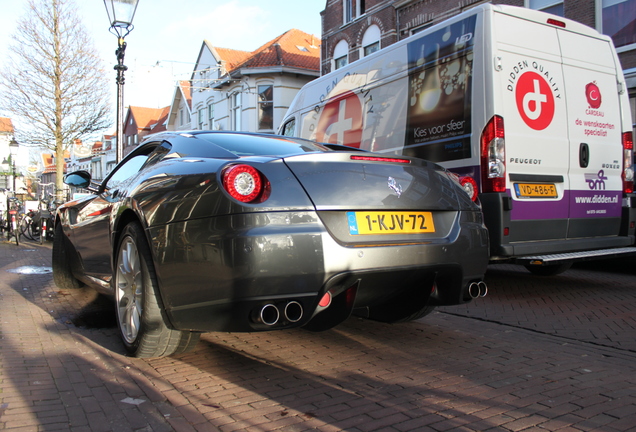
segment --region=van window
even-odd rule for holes
[[[285,123],[282,129],[282,135],[287,136],[295,136],[295,118],[291,119]]]

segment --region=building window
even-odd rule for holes
[[[258,130],[273,130],[273,85],[269,84],[267,85],[258,85]]]
[[[380,46],[381,33],[380,28],[376,25],[370,25],[365,32],[363,36],[361,45],[363,50],[362,57],[367,56],[379,50]]]
[[[184,118],[185,118],[184,116],[184,112],[182,108],[180,111],[180,126],[183,126],[185,121]]]
[[[344,40],[342,40],[335,45],[333,57],[334,59],[334,69],[338,69],[348,64],[348,54],[349,48],[348,43]]]
[[[344,24],[348,23],[354,20],[365,13],[365,0],[343,0],[343,14],[344,12],[343,20]]]
[[[231,95],[231,108],[230,106],[231,113],[232,129],[236,131],[241,131],[241,93],[236,92]]]
[[[198,128],[199,130],[203,130],[204,114],[204,108],[202,108],[198,110]]]
[[[367,56],[377,51],[379,51],[380,47],[379,41],[364,47],[364,56]]]
[[[212,129],[214,128],[214,107],[213,103],[209,103],[207,107],[208,112],[208,116],[209,128]]]
[[[527,0],[527,6],[531,9],[537,10],[556,15],[563,17],[564,15],[564,9],[563,0]]]
[[[614,44],[617,48],[629,45],[636,44],[636,0],[602,0],[602,19],[601,17],[602,32],[612,38]]]

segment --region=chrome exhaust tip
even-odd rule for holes
[[[485,297],[488,293],[488,289],[486,284],[483,280],[479,282],[474,282],[470,283],[468,288],[468,292],[471,298],[474,299],[480,297]]]
[[[277,307],[273,304],[268,304],[263,306],[260,311],[258,315],[259,321],[268,326],[272,326],[276,324],[280,318],[280,313]]]
[[[293,323],[297,322],[302,318],[303,314],[303,307],[299,302],[295,301],[291,301],[286,304],[284,309],[284,313],[285,317],[288,321]]]

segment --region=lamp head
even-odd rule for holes
[[[104,2],[108,15],[110,26],[110,31],[119,37],[118,38],[123,39],[133,28],[132,22],[135,14],[138,3],[138,0],[104,0]]]

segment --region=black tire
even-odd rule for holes
[[[32,240],[33,240],[30,224],[26,217],[22,217],[19,222],[18,229],[19,233],[27,239]]]
[[[85,285],[74,277],[71,268],[71,261],[70,250],[71,246],[69,241],[65,236],[62,227],[59,223],[55,229],[55,240],[52,249],[52,260],[53,278],[56,285],[62,289],[77,289]]]
[[[113,275],[115,294],[117,322],[124,346],[130,356],[140,358],[162,357],[185,352],[194,348],[199,338],[199,333],[169,329],[160,296],[157,279],[149,247],[142,227],[134,221],[125,227],[116,250],[114,275]]]
[[[566,262],[561,264],[549,265],[525,265],[525,268],[531,273],[535,275],[542,276],[554,276],[562,273],[568,270],[572,266],[572,262]]]

